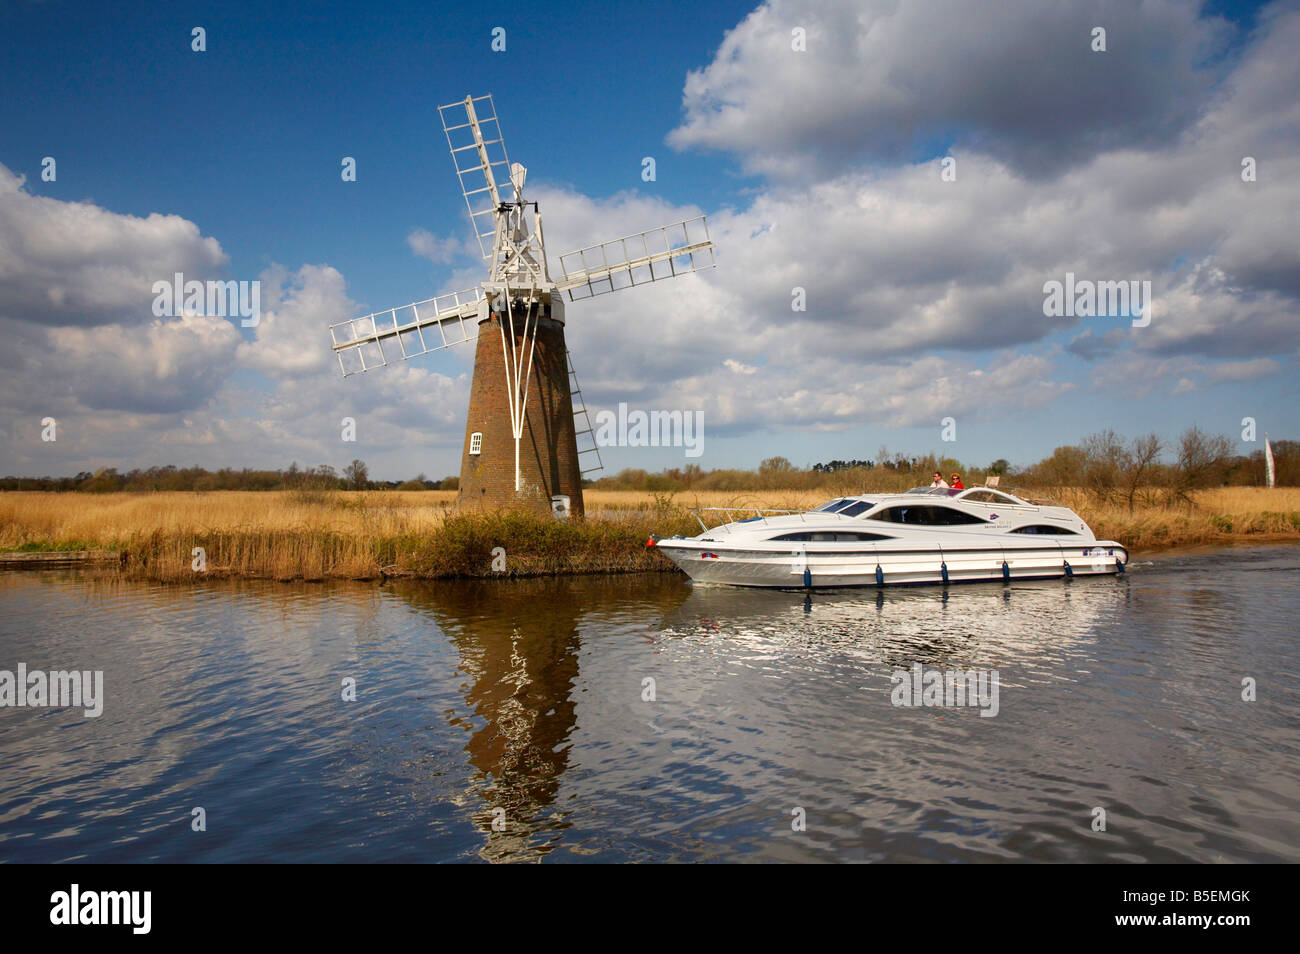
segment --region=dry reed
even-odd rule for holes
[[[484,577],[667,569],[667,560],[643,547],[648,534],[698,533],[690,507],[805,509],[824,501],[827,492],[807,490],[657,494],[640,491],[585,491],[587,519],[568,523],[517,511],[455,514],[452,491],[127,493],[104,494],[0,492],[0,550],[110,549],[125,554],[121,573],[134,578],[179,582],[199,578],[193,569],[195,547],[204,548],[207,576],[286,580],[369,579],[389,575]],[[1168,507],[1144,500],[1130,513],[1126,504],[1096,503],[1080,491],[1068,488],[1047,494],[1081,513],[1101,538],[1118,540],[1133,550],[1272,539],[1300,539],[1300,488],[1228,488],[1198,492],[1189,502]],[[492,569],[494,547],[505,549],[505,574]]]

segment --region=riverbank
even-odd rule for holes
[[[95,570],[133,578],[176,583],[202,578],[296,580],[471,577],[483,578],[677,570],[644,544],[649,535],[696,534],[700,529],[689,507],[805,509],[823,502],[825,492],[793,491],[664,495],[624,491],[587,491],[587,519],[568,523],[525,512],[455,514],[450,491],[318,492],[259,492],[65,494],[36,492],[0,492],[0,552],[114,551],[119,557]],[[1300,540],[1300,488],[1228,488],[1197,493],[1190,507],[1099,505],[1068,489],[1050,494],[1080,512],[1102,539],[1116,539],[1135,553],[1193,546]]]

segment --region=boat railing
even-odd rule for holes
[[[703,507],[690,509],[705,532],[712,530],[725,529],[730,532],[729,525],[736,522],[741,522],[733,519],[733,514],[754,514],[746,521],[758,520],[766,524],[768,515],[787,515],[798,514],[803,520],[805,511],[741,507]],[[725,520],[713,528],[706,525],[702,513],[720,513],[725,515]]]

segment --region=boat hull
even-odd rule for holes
[[[700,545],[696,540],[659,540],[656,547],[698,583],[775,588],[850,587],[1006,581],[1081,576],[1099,576],[1122,573],[1128,561],[1127,549],[1112,541],[1064,545],[1056,542],[1027,546],[920,547],[874,551],[817,550],[811,545],[804,551],[728,548],[717,543]]]

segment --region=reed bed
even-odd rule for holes
[[[116,550],[124,555],[119,572],[128,577],[173,582],[212,578],[256,578],[280,580],[373,579],[386,576],[467,577],[524,576],[670,569],[665,560],[644,547],[648,535],[698,532],[698,526],[680,507],[616,507],[584,521],[564,522],[526,511],[456,514],[452,508],[456,492],[232,492],[86,495],[28,492],[0,493],[0,550]],[[503,547],[505,570],[494,568],[494,548]],[[203,571],[195,570],[195,548],[202,548]]]
[[[719,491],[665,493],[617,490],[584,490],[584,500],[587,513],[595,517],[632,512],[659,512],[669,508],[724,508],[743,509],[748,508],[805,510],[819,505],[837,495],[823,490],[790,490],[741,492]],[[843,493],[856,493],[860,491],[846,489]]]
[[[1082,514],[1099,538],[1117,540],[1133,550],[1155,550],[1183,546],[1300,539],[1300,488],[1280,488],[1232,487],[1195,492],[1189,501],[1167,503],[1139,502],[1130,513],[1127,503],[1096,503],[1081,491],[1057,492],[1054,499]]]
[[[0,550],[115,550],[124,555],[119,573],[131,578],[176,582],[215,577],[257,578],[278,580],[373,579],[388,576],[447,577],[525,576],[671,569],[666,559],[643,546],[649,534],[696,534],[700,529],[689,507],[805,509],[828,499],[825,491],[716,492],[667,494],[590,490],[585,493],[587,519],[565,523],[524,511],[455,513],[453,491],[126,493],[101,494],[28,492],[0,492]],[[1114,539],[1137,551],[1180,546],[1300,538],[1300,488],[1227,488],[1205,491],[1171,504],[1154,495],[1140,498],[1131,514],[1126,503],[1098,503],[1081,491],[1065,487],[1044,494],[1079,511],[1101,538]],[[196,547],[202,548],[207,566],[201,574],[194,569]],[[503,548],[505,569],[494,568],[494,549]]]

